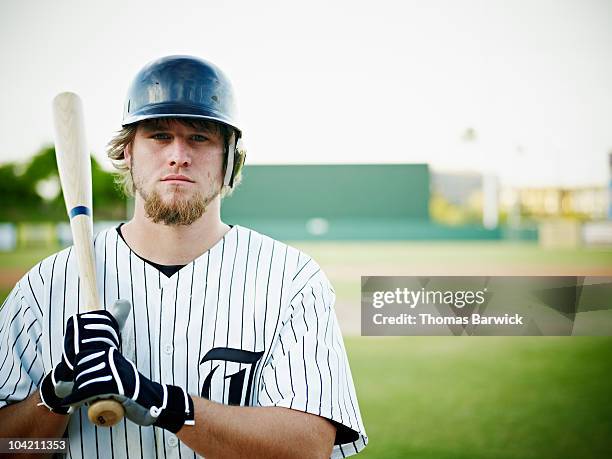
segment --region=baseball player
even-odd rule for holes
[[[335,292],[318,264],[305,253],[244,227],[227,225],[220,218],[221,200],[239,183],[244,157],[231,84],[221,70],[207,61],[188,56],[168,56],[148,64],[136,76],[128,92],[121,130],[109,144],[109,156],[115,165],[122,185],[135,199],[134,217],[127,223],[98,233],[94,241],[98,287],[104,310],[85,313],[75,257],[70,247],[40,262],[17,283],[0,310],[0,437],[67,437],[69,458],[299,457],[345,457],[361,451],[367,443],[351,373],[334,310]],[[99,427],[87,421],[87,403],[100,398],[119,400],[125,409],[125,417],[113,427]]]

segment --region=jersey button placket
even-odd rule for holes
[[[170,278],[166,278],[162,284],[163,298],[161,315],[162,319],[160,338],[161,352],[159,356],[161,364],[161,372],[160,377],[163,383],[169,384],[173,384],[173,374],[172,357],[174,353],[173,337],[176,317],[175,304],[176,289],[177,275]]]
[[[178,444],[178,440],[176,436],[172,435],[171,434],[167,440],[167,444],[168,446],[173,448],[177,446]]]

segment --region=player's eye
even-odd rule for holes
[[[192,140],[196,141],[197,142],[203,142],[209,139],[204,135],[199,134],[195,134],[193,135],[192,136]]]
[[[170,135],[165,133],[155,133],[151,135],[151,138],[157,140],[166,140],[170,139]]]

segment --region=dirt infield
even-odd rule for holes
[[[0,289],[9,290],[13,288],[16,283],[27,271],[26,269],[22,268],[0,268]]]

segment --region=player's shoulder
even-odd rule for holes
[[[301,249],[276,239],[252,229],[241,226],[236,227],[241,239],[248,238],[252,247],[264,247],[273,248],[274,253],[278,254],[277,260],[283,260],[287,269],[287,273],[297,286],[314,279],[328,283],[326,276],[321,267],[313,257]]]
[[[33,310],[38,311],[42,308],[44,303],[43,299],[48,296],[54,283],[63,282],[66,275],[76,275],[77,271],[77,262],[76,258],[73,254],[73,246],[69,245],[47,256],[32,266],[16,283],[11,295],[16,299],[23,299],[31,306],[39,305]],[[94,237],[94,244],[98,247],[107,239],[107,235],[116,232],[115,226],[102,228]]]
[[[15,298],[26,302],[36,314],[41,309],[42,300],[45,296],[51,279],[53,274],[56,270],[55,268],[58,263],[58,259],[65,258],[70,249],[68,247],[49,255],[32,266],[17,282],[14,288]],[[37,309],[32,307],[38,305]]]
[[[66,271],[66,267],[67,263],[76,263],[76,258],[72,255],[73,245],[71,244],[45,257],[29,269],[17,283],[18,287],[23,291],[28,292],[28,291],[36,293],[40,290],[44,289],[45,285],[57,276],[63,276]],[[94,242],[97,246],[98,241],[103,240],[108,232],[115,231],[114,227],[105,228],[98,232],[94,237]]]
[[[22,289],[24,288],[23,284],[27,282],[30,286],[41,284],[43,286],[46,280],[55,269],[59,259],[66,259],[72,247],[67,247],[49,255],[37,263],[28,270],[19,282]]]
[[[253,229],[242,226],[236,225],[233,227],[238,231],[240,239],[248,239],[251,246],[265,246],[274,247],[274,251],[278,253],[283,253],[287,252],[287,256],[292,258],[295,257],[299,257],[301,262],[309,261],[315,263],[311,256],[296,247],[268,236]]]

